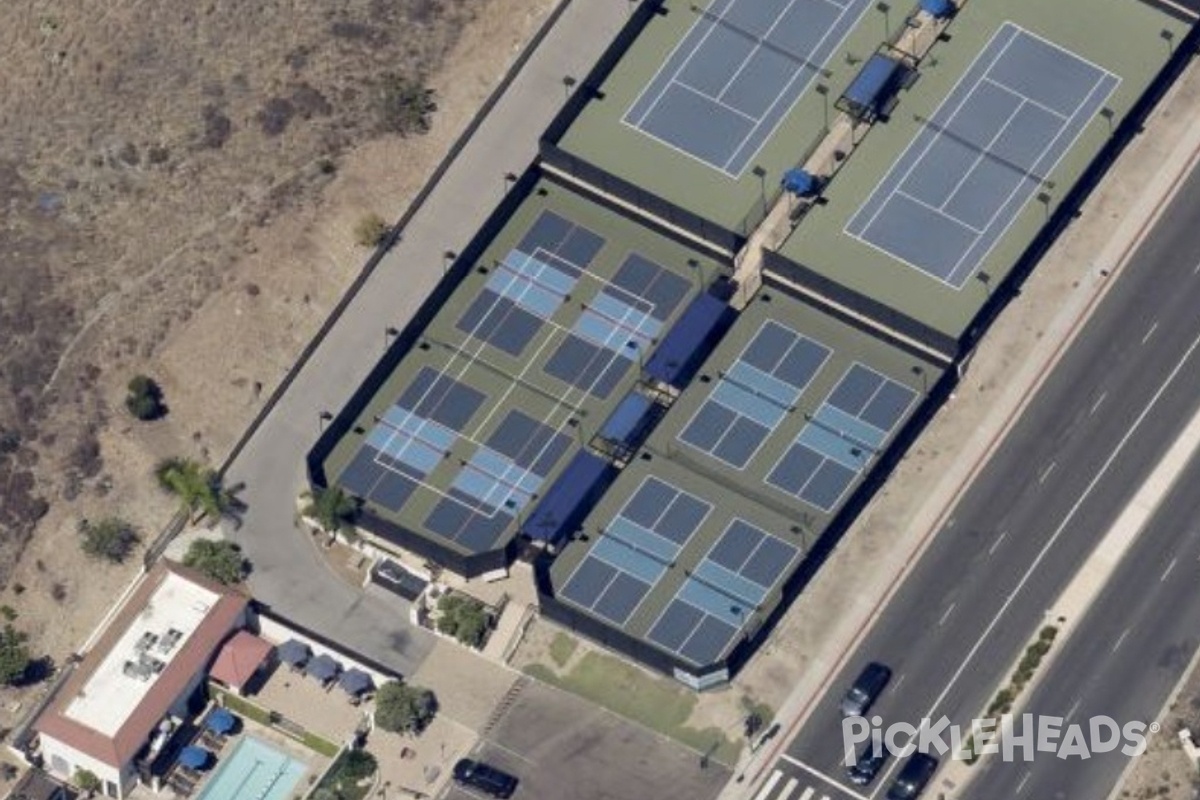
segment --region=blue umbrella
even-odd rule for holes
[[[938,18],[943,18],[949,16],[954,10],[954,4],[949,0],[921,0],[920,7],[925,11],[931,15]]]
[[[303,664],[309,659],[311,652],[308,645],[295,639],[290,639],[277,647],[277,652],[281,661],[292,666],[298,666]]]
[[[323,683],[335,678],[341,670],[341,666],[337,661],[327,654],[322,654],[312,659],[306,666],[305,673]]]
[[[178,761],[181,765],[190,769],[200,769],[204,767],[208,764],[210,756],[209,751],[203,748],[195,746],[187,746],[181,750]]]
[[[339,686],[346,692],[351,695],[358,695],[370,690],[373,686],[373,682],[371,676],[365,672],[356,668],[352,668],[341,674],[339,681]]]
[[[222,735],[231,731],[235,725],[235,719],[232,713],[226,709],[217,707],[208,716],[205,723],[206,728],[216,734]]]

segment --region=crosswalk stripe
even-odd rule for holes
[[[783,773],[779,770],[775,770],[755,798],[755,800],[767,800],[774,788],[780,781],[783,777]]]
[[[807,787],[798,800],[810,800],[815,793],[815,790],[811,787]]]
[[[775,800],[787,800],[791,796],[798,786],[799,782],[797,778],[793,777],[786,783],[782,792]]]

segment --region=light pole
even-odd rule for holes
[[[1114,110],[1108,107],[1102,107],[1098,113],[1098,114],[1107,121],[1110,137],[1114,132],[1114,118],[1115,114]]]
[[[333,419],[331,412],[323,410],[319,412],[318,416],[319,424],[319,433],[323,433],[325,428],[325,424]]]
[[[393,326],[386,326],[384,333],[384,351],[386,351],[391,342],[392,338],[398,335],[399,333],[398,329]]]
[[[760,199],[764,214],[766,211],[766,200],[765,179],[767,172],[761,165],[755,165],[752,169],[752,173],[760,179]]]
[[[443,275],[446,275],[450,266],[458,256],[453,250],[445,250],[443,254]]]
[[[886,42],[890,37],[890,17],[889,19],[890,5],[886,2],[879,2],[876,4],[876,8],[883,16],[884,22],[885,36],[884,38]]]
[[[698,260],[694,258],[689,258],[686,263],[691,270],[693,270],[697,277],[699,288],[703,291],[705,279],[702,266]]]
[[[506,195],[511,187],[518,180],[518,176],[512,172],[507,172],[503,174],[504,188],[504,195]]]
[[[567,75],[562,77],[562,83],[564,87],[565,99],[569,99],[572,89],[577,85],[577,80],[573,76]]]

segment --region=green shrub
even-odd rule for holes
[[[355,240],[360,246],[373,248],[379,246],[386,238],[390,229],[386,221],[376,213],[369,213],[360,219],[355,228]]]
[[[483,603],[471,597],[462,594],[452,593],[441,596],[438,605],[439,614],[438,631],[454,637],[463,644],[475,648],[481,647],[491,624],[491,619]]]
[[[110,517],[95,523],[82,519],[78,525],[81,536],[81,547],[85,554],[96,559],[119,563],[125,560],[139,541],[139,537],[131,524],[118,518]]]
[[[243,579],[247,570],[247,563],[238,546],[234,543],[227,540],[197,539],[191,543],[183,559],[183,565],[197,570],[218,582],[226,585],[238,583]]]
[[[400,75],[390,73],[383,76],[378,86],[376,106],[380,127],[383,131],[404,136],[427,133],[430,127],[430,117],[437,109],[435,92],[420,81]]]
[[[158,419],[165,415],[167,408],[163,402],[163,394],[160,386],[152,379],[147,376],[138,374],[127,385],[128,394],[125,400],[126,409],[136,418],[143,421],[149,421]]]

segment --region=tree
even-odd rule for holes
[[[355,228],[355,240],[360,246],[373,248],[379,246],[388,235],[390,228],[386,221],[376,213],[369,213],[360,219]]]
[[[80,768],[75,771],[74,778],[74,784],[90,796],[100,790],[101,786],[101,781],[94,773],[89,770]]]
[[[177,457],[164,460],[155,469],[156,478],[163,489],[178,498],[183,508],[197,520],[207,517],[214,521],[224,517],[236,520],[239,512],[245,507],[236,497],[233,490],[225,488],[216,471],[195,461]]]
[[[136,531],[129,522],[115,517],[109,517],[95,523],[82,519],[79,524],[79,531],[82,537],[81,546],[85,554],[93,558],[105,560],[115,563],[122,563],[139,541]]]
[[[315,520],[322,530],[332,536],[351,527],[360,510],[360,501],[339,487],[318,488],[303,494],[306,502],[301,512],[304,516]]]
[[[483,603],[475,599],[461,594],[450,593],[442,596],[438,604],[440,615],[437,623],[439,631],[452,636],[465,645],[475,648],[481,647],[487,632],[491,625],[491,620]]]
[[[238,546],[229,540],[197,539],[190,544],[183,560],[183,565],[197,570],[220,583],[228,585],[238,583],[244,578],[247,568],[247,563]]]
[[[348,750],[344,755],[338,769],[339,778],[348,784],[354,784],[373,775],[377,769],[377,760],[373,754],[364,750]]]
[[[406,685],[396,681],[392,681],[383,685],[376,694],[374,715],[375,723],[383,730],[398,733],[418,733],[425,728],[435,715],[437,708],[435,695],[428,689]]]
[[[400,75],[390,73],[383,76],[378,88],[377,107],[381,128],[386,132],[399,134],[403,137],[412,134],[423,134],[429,131],[430,125],[429,117],[437,108],[434,90],[426,87],[420,80],[416,80]]]
[[[128,382],[128,394],[125,400],[126,409],[136,418],[143,421],[149,421],[157,419],[165,415],[167,408],[163,401],[163,394],[160,386],[152,379],[147,376],[138,374]]]
[[[19,683],[26,674],[31,662],[29,651],[26,644],[28,637],[24,632],[18,631],[10,624],[6,624],[0,634],[0,683],[11,685]]]

